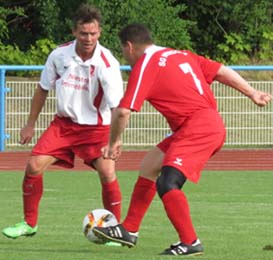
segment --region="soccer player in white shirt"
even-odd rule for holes
[[[123,93],[123,86],[119,63],[108,49],[99,44],[101,15],[99,10],[94,7],[86,5],[81,5],[75,14],[72,32],[75,37],[74,41],[64,44],[52,51],[47,60],[38,85],[32,100],[30,113],[26,124],[21,131],[21,144],[29,143],[34,135],[35,123],[45,103],[49,91],[55,89],[57,98],[57,112],[49,127],[42,135],[33,149],[27,163],[22,187],[23,191],[24,221],[10,227],[5,228],[1,233],[10,238],[33,235],[37,232],[38,212],[39,204],[43,191],[43,173],[51,164],[57,164],[63,167],[70,168],[74,167],[74,160],[75,154],[83,159],[84,163],[97,170],[102,188],[102,199],[104,207],[114,213],[118,220],[120,220],[121,200],[121,194],[118,181],[115,172],[115,162],[111,160],[106,160],[101,157],[101,148],[106,145],[108,141],[111,118],[111,111],[118,105]]]

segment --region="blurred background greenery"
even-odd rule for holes
[[[117,33],[124,26],[131,22],[141,22],[146,24],[152,32],[155,42],[159,45],[183,49],[190,49],[195,52],[230,65],[267,64],[272,64],[273,50],[273,0],[260,0],[256,1],[248,0],[240,1],[224,0],[208,0],[204,1],[198,0],[194,1],[188,0],[151,0],[147,1],[137,0],[115,0],[109,1],[91,0],[87,1],[61,0],[0,0],[0,64],[11,65],[42,65],[51,50],[61,43],[72,40],[71,29],[71,19],[77,7],[82,3],[87,3],[95,5],[101,9],[103,16],[103,31],[100,42],[113,51],[122,64],[126,64],[121,55]]]

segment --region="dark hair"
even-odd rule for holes
[[[138,23],[132,23],[123,28],[119,33],[119,37],[121,42],[121,44],[125,45],[127,41],[138,44],[152,44],[153,42],[150,31],[149,30],[145,25]]]
[[[88,23],[96,21],[99,23],[100,26],[102,18],[100,10],[95,7],[96,6],[91,6],[87,4],[81,4],[77,10],[73,19],[73,24],[74,28],[76,28],[78,24]]]

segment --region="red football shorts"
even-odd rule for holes
[[[56,115],[54,119],[51,123],[47,130],[42,134],[37,143],[34,147],[32,151],[31,155],[50,155],[54,157],[60,159],[54,164],[67,168],[74,168],[74,159],[75,155],[83,159],[85,164],[91,165],[92,161],[97,158],[101,156],[101,148],[107,144],[109,136],[110,126],[101,126],[81,125],[73,122],[68,118],[61,118]]]
[[[221,117],[217,111],[210,109],[205,109],[196,112],[184,122],[181,128],[170,136],[157,145],[165,154],[163,162],[163,166],[172,166],[180,171],[191,181],[196,183],[200,180],[201,171],[204,167],[206,163],[213,154],[219,150],[220,150],[224,143],[226,134],[225,127]]]

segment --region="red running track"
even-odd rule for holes
[[[268,149],[264,150],[227,150],[223,149],[211,158],[205,166],[205,170],[273,170],[273,150]],[[29,155],[29,152],[0,152],[0,171],[24,170],[25,165]],[[122,155],[117,164],[117,170],[138,170],[139,168],[140,162],[145,155],[146,151],[123,151]],[[77,158],[75,162],[75,166],[74,170],[90,170],[90,168],[83,164],[81,160]],[[61,170],[62,168],[55,166],[50,166],[49,170]]]

